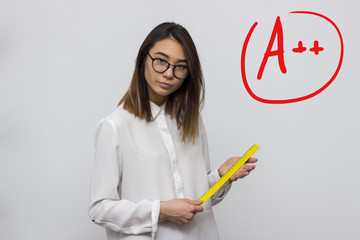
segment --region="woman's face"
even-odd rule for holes
[[[183,83],[184,79],[179,79],[174,76],[173,71],[174,66],[170,66],[165,72],[161,73],[155,71],[152,66],[153,62],[151,58],[159,58],[168,62],[173,65],[179,65],[188,66],[188,64],[182,47],[178,41],[172,38],[166,38],[168,39],[161,40],[155,43],[155,45],[148,51],[151,56],[147,55],[145,62],[145,78],[147,82],[148,90],[149,97],[151,101],[161,106],[165,101],[168,95],[169,95],[178,89]]]

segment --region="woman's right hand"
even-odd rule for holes
[[[204,210],[202,206],[199,205],[203,202],[202,201],[186,199],[172,199],[174,200],[165,201],[161,201],[160,206],[160,213],[159,220],[162,221],[170,221],[176,224],[181,225],[187,223],[193,219],[197,212],[201,212]]]

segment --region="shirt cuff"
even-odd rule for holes
[[[218,168],[216,169],[209,173],[211,174],[208,175],[208,179],[211,187],[213,185],[220,179],[220,176],[218,172]]]
[[[151,215],[152,221],[152,231],[151,236],[152,234],[152,239],[155,239],[155,234],[158,228],[158,224],[160,211],[160,200],[155,200],[152,207],[152,211]]]
[[[213,206],[217,204],[222,201],[227,194],[231,187],[231,183],[229,179],[228,181],[224,183],[224,184],[212,197],[212,202]],[[210,181],[212,186],[214,184],[221,178],[218,171],[218,167],[217,169],[213,170],[210,175],[211,175],[211,179]]]

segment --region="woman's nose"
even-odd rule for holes
[[[174,69],[173,71],[174,66],[170,65],[168,69],[164,72],[163,71],[163,76],[169,79],[172,79],[174,76]]]

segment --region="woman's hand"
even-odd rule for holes
[[[197,212],[201,212],[203,211],[203,207],[199,205],[203,202],[202,201],[198,201],[187,199],[172,199],[174,200],[165,201],[161,201],[160,206],[160,213],[159,220],[162,221],[166,221],[164,220],[170,221],[179,225],[183,225],[183,224],[187,223],[193,219]]]
[[[238,169],[230,179],[230,181],[235,181],[240,178],[242,178],[248,175],[256,166],[247,164],[246,163],[254,163],[257,162],[257,158],[251,158],[243,165],[241,166],[239,170]],[[218,170],[220,177],[222,177],[233,165],[237,160],[238,162],[239,157],[234,157],[230,158],[221,165]]]

